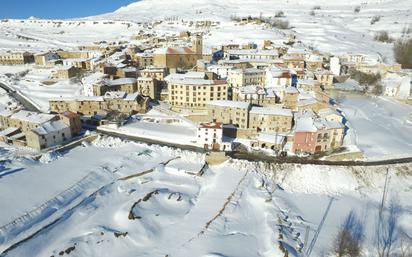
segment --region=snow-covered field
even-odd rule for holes
[[[43,156],[43,162],[31,163],[21,162],[22,170],[0,178],[0,204],[3,209],[0,216],[0,251],[36,231],[41,230],[34,236],[8,252],[3,256],[58,256],[61,251],[71,250],[70,256],[82,257],[89,256],[241,256],[283,256],[279,248],[279,240],[290,250],[290,256],[300,256],[295,251],[304,241],[307,226],[310,232],[309,238],[310,242],[332,196],[336,198],[317,241],[312,256],[317,256],[329,250],[340,225],[351,210],[355,210],[365,226],[366,234],[364,251],[366,256],[376,256],[372,245],[375,225],[385,178],[386,167],[353,168],[301,165],[269,165],[239,161],[230,161],[218,166],[205,167],[202,175],[195,175],[203,168],[204,156],[197,153],[123,141],[111,138],[100,138],[92,144],[77,148],[61,156]],[[409,200],[412,195],[412,175],[410,165],[390,166],[391,177],[388,196],[397,195],[403,210],[399,224],[407,233],[411,233],[412,206]],[[47,228],[40,229],[54,220],[58,220]]]
[[[371,97],[347,93],[338,99],[339,106],[348,121],[347,126],[351,127],[346,138],[347,143],[357,145],[364,153],[368,160],[377,159],[384,159],[408,157],[412,156],[412,106],[401,103],[393,99],[382,97]]]

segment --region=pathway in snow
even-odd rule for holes
[[[187,216],[183,218],[181,222],[176,225],[173,230],[166,232],[159,241],[160,242],[159,247],[163,254],[169,254],[172,256],[180,256],[176,253],[183,247],[194,237],[196,238],[199,233],[204,229],[206,224],[217,215],[229,196],[235,191],[238,186],[239,182],[243,179],[246,172],[240,172],[226,167],[225,170],[216,169],[214,176],[209,176],[206,174],[204,178],[206,179],[199,194],[195,205]],[[179,231],[179,236],[176,235],[176,231]]]

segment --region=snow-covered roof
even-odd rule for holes
[[[208,104],[211,105],[217,106],[234,108],[247,109],[249,108],[250,104],[246,102],[235,101],[225,100],[216,100],[212,101],[209,101]]]
[[[200,72],[190,71],[185,74],[184,75],[185,78],[189,78],[204,79],[206,75],[205,72]]]
[[[11,118],[23,121],[40,124],[51,120],[55,118],[57,116],[56,115],[41,113],[34,112],[23,110],[20,111],[12,115]]]
[[[186,79],[174,80],[170,80],[167,82],[175,84],[194,85],[214,85],[216,84],[214,80],[198,79],[188,79],[184,78]],[[223,84],[222,82],[221,84]]]
[[[312,98],[308,98],[306,99],[302,99],[298,100],[297,105],[299,106],[303,106],[310,105],[318,103],[318,101],[316,99]]]
[[[155,79],[151,78],[144,77],[140,77],[136,79],[138,80],[136,81],[152,81]]]
[[[175,48],[177,47],[166,47],[168,48],[164,48],[156,49],[155,54],[170,54],[168,55],[177,54],[195,54],[195,53],[191,48],[187,47]]]
[[[314,74],[317,75],[334,75],[331,71],[327,70],[318,70],[320,71],[315,71]]]
[[[331,121],[325,120],[327,119],[319,118],[321,119],[317,119],[314,121],[314,125],[319,129],[343,129],[344,127],[344,126],[341,122]]]
[[[75,68],[71,65],[62,65],[58,67],[58,70],[68,71],[69,70],[73,68]]]
[[[69,58],[67,59],[63,59],[63,62],[66,63],[80,62],[84,62],[89,60],[91,59],[81,58]]]
[[[113,80],[108,80],[104,81],[104,84],[108,86],[116,86],[129,84],[133,84],[137,82],[137,79],[135,78],[121,78]]]
[[[317,116],[313,110],[311,109],[306,109],[304,110],[300,113],[295,113],[295,119],[297,120],[303,118],[316,118]]]
[[[124,97],[128,94],[126,92],[120,91],[109,91],[105,93],[104,98],[105,99],[121,99],[126,98]]]
[[[176,74],[178,73],[168,75],[165,79],[168,83],[178,84],[191,85],[215,85],[224,84],[228,83],[224,80],[210,80],[204,79],[205,77],[205,73],[203,72],[189,72],[185,74]]]
[[[297,93],[295,94],[299,93],[298,89],[294,87],[287,87],[285,90],[286,93],[291,93],[292,94]]]
[[[245,74],[250,73],[262,73],[265,71],[255,68],[247,68],[243,69],[233,69],[228,72],[230,73],[234,73],[238,74],[245,73]]]
[[[289,54],[305,54],[309,52],[304,48],[289,48],[287,52]]]
[[[320,83],[316,80],[308,79],[299,79],[298,82],[298,84],[303,85],[308,85],[315,86],[319,84]]]
[[[318,112],[318,115],[321,117],[323,117],[334,114],[339,115],[339,113],[337,111],[330,108],[322,108],[324,109],[320,109]]]
[[[269,115],[284,116],[293,117],[292,111],[290,109],[286,109],[278,107],[252,107],[250,111],[251,114]]]
[[[72,97],[66,97],[50,98],[49,101],[104,101],[104,98],[101,96],[74,96]]]
[[[323,57],[319,55],[317,55],[311,54],[307,59],[306,57],[306,61],[311,62],[321,62],[323,61]]]
[[[127,67],[122,69],[124,70],[122,71],[129,72],[136,72],[137,70],[137,68],[133,67]]]
[[[136,93],[127,94],[124,98],[124,100],[129,101],[133,101],[137,99],[140,94],[138,93],[140,92],[134,92]]]
[[[286,137],[278,134],[264,133],[259,133],[256,138],[259,141],[270,143],[277,145],[280,145],[284,143],[286,139]]]
[[[14,135],[9,137],[11,140],[18,140],[24,138],[26,135],[23,133],[19,133]]]
[[[316,132],[317,130],[316,126],[314,124],[314,120],[311,118],[298,118],[296,122],[296,127],[295,131],[298,132]]]
[[[266,73],[272,77],[275,78],[291,78],[291,74],[290,70],[286,69],[279,68],[275,67],[277,68],[271,68],[266,70]]]
[[[69,128],[69,126],[62,121],[60,120],[56,121],[53,121],[47,122],[41,125],[40,127],[32,129],[32,133],[33,132],[39,135],[46,135],[55,132],[63,130]]]
[[[239,93],[244,94],[258,94],[262,95],[266,93],[264,89],[260,86],[256,85],[249,85],[247,86],[240,87],[236,89],[234,89],[239,91]]]
[[[5,117],[9,117],[15,113],[15,111],[5,109],[0,111],[0,116]]]
[[[153,57],[153,53],[145,52],[141,53],[137,53],[135,54],[136,56],[145,57]]]
[[[263,55],[274,56],[278,56],[278,51],[276,50],[271,50],[253,49],[235,49],[233,50],[228,50],[228,54],[231,55]]]
[[[7,136],[18,131],[19,129],[20,128],[13,127],[9,127],[1,131],[0,132],[0,136]]]

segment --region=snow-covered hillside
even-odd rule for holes
[[[239,257],[266,256],[283,256],[279,247],[280,243],[289,250],[289,256],[300,256],[298,252],[301,247],[306,250],[324,214],[331,197],[335,199],[315,246],[313,257],[329,251],[339,227],[350,211],[355,211],[361,219],[365,227],[365,256],[375,256],[373,242],[379,205],[383,189],[387,167],[362,167],[354,168],[300,165],[272,165],[242,161],[230,161],[218,166],[203,167],[204,158],[201,154],[156,146],[127,142],[111,138],[100,138],[92,144],[77,148],[61,156],[45,156],[42,163],[19,163],[22,169],[0,178],[0,205],[7,211],[0,214],[0,252],[38,231],[36,235],[6,252],[4,256],[68,256],[84,257],[89,256],[115,256],[119,257],[140,256],[235,256]],[[396,194],[403,211],[398,224],[408,233],[412,232],[411,224],[412,170],[407,164],[389,167],[390,178],[388,199]],[[304,247],[305,233],[309,227],[308,243]]]
[[[14,20],[4,20],[0,21],[0,50],[20,50],[36,52],[62,48],[67,49],[74,48],[80,45],[85,45],[106,40],[112,41],[127,39],[135,32],[139,26],[132,22],[118,21],[116,22],[112,21],[98,20],[96,21],[90,20]]]
[[[398,37],[403,29],[411,24],[411,15],[412,5],[410,0],[395,1],[391,0],[367,0],[334,1],[282,0],[278,1],[268,0],[256,0],[252,1],[240,0],[231,0],[227,1],[209,0],[192,1],[188,0],[144,0],[119,9],[112,13],[94,17],[93,18],[142,21],[161,20],[169,18],[204,20],[218,20],[223,23],[217,31],[221,41],[240,40],[244,38],[249,40],[266,38],[271,39],[277,39],[278,35],[272,31],[263,31],[256,28],[250,29],[242,27],[243,31],[229,21],[231,15],[244,16],[260,16],[274,16],[277,11],[283,11],[291,25],[299,38],[305,43],[318,49],[334,53],[353,52],[361,52],[371,54],[379,54],[391,61],[392,57],[391,44],[380,43],[373,41],[373,36],[377,31],[386,30],[393,36]],[[373,16],[381,16],[380,21],[370,24]],[[310,12],[315,5],[321,8],[315,11],[315,16],[311,16]],[[360,13],[355,13],[354,8],[360,6]],[[215,38],[212,34],[213,43]]]
[[[140,22],[151,22],[155,20],[175,19],[180,20],[213,20],[221,22],[219,26],[209,31],[205,38],[206,50],[216,45],[233,41],[240,42],[247,42],[254,41],[261,44],[264,39],[281,40],[292,34],[296,34],[298,39],[307,45],[320,50],[338,54],[349,52],[357,52],[383,56],[387,62],[393,62],[392,44],[376,42],[372,39],[376,32],[386,30],[393,37],[399,37],[403,29],[411,24],[411,18],[412,5],[410,0],[370,0],[330,1],[326,3],[319,0],[314,1],[304,0],[256,0],[252,1],[240,0],[219,1],[215,0],[201,0],[197,1],[183,0],[143,0],[121,8],[115,12],[76,20],[4,20],[0,22],[0,50],[15,49],[20,49],[36,51],[52,48],[64,48],[87,44],[97,41],[126,39],[142,28]],[[283,11],[286,17],[282,18],[289,21],[292,28],[288,30],[263,29],[260,25],[238,26],[229,19],[232,15],[241,16],[274,16],[277,11]],[[163,24],[154,28],[161,32],[177,32],[193,28],[177,25]],[[371,23],[373,16],[379,16],[380,20],[373,24]],[[315,15],[309,15],[315,5],[321,8],[314,11]],[[356,6],[360,7],[360,13],[353,12]]]

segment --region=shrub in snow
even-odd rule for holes
[[[309,15],[314,16],[316,15],[315,11],[313,10],[311,10],[309,14]]]
[[[412,27],[410,24],[407,28],[406,25],[402,31],[402,35],[405,36],[409,34],[412,34]]]
[[[377,15],[375,16],[373,16],[370,23],[371,25],[375,24],[375,23],[380,21],[381,17],[382,16]]]
[[[288,20],[286,20],[276,19],[271,22],[271,24],[272,26],[277,28],[280,29],[288,29],[290,28]]]
[[[381,78],[380,74],[371,74],[358,71],[356,71],[352,73],[351,76],[354,80],[358,81],[360,85],[374,85],[378,84],[381,80]]]
[[[389,35],[387,31],[380,31],[375,34],[374,39],[375,40],[380,42],[391,43],[394,41]]]
[[[312,10],[319,10],[322,8],[318,5],[317,5],[313,7]]]
[[[394,53],[395,59],[398,63],[402,65],[402,68],[407,69],[412,69],[412,38],[408,38],[410,39],[399,39],[394,45]]]
[[[360,6],[356,6],[354,9],[354,13],[356,14],[360,12]]]
[[[278,11],[277,13],[276,11],[275,17],[285,17],[284,12],[282,11]]]
[[[346,256],[355,257],[361,256],[362,243],[364,236],[364,227],[362,221],[359,219],[354,211],[351,211],[345,220],[341,228],[338,233],[338,234],[334,243],[333,249],[335,256],[342,257]]]

